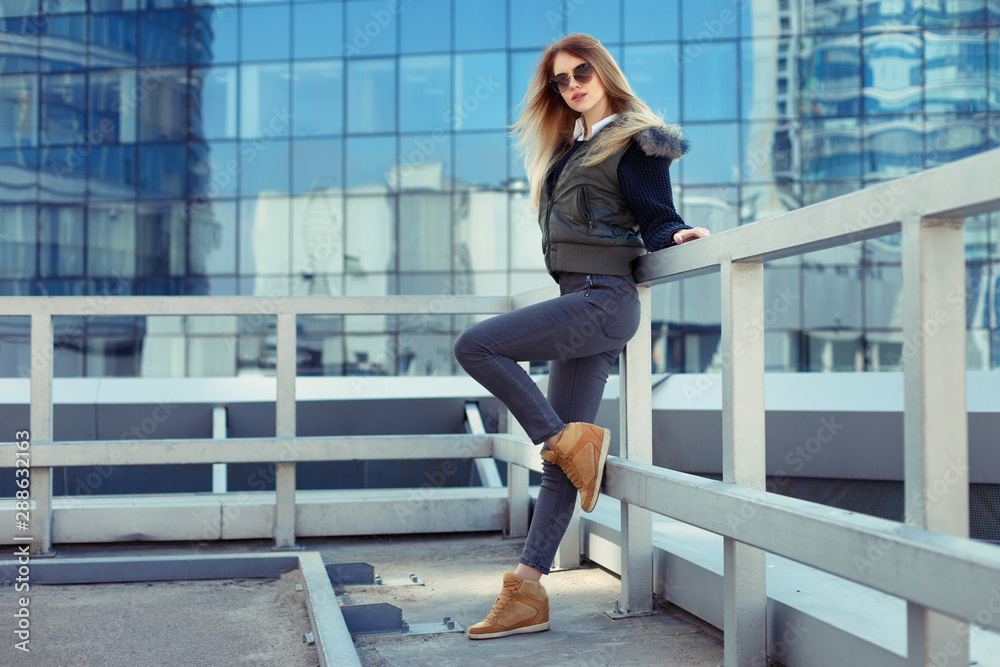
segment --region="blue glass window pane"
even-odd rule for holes
[[[119,56],[112,61],[107,54],[138,54],[138,33],[137,16],[133,14],[95,14],[90,16],[89,62],[91,67],[121,67],[122,63]]]
[[[175,145],[141,145],[139,153],[139,198],[159,199],[163,198],[178,199],[183,198],[185,193],[186,157],[184,144]]]
[[[860,92],[861,88],[860,59],[860,39],[856,36],[839,36],[835,37],[815,37],[803,39],[802,54],[799,59],[800,103],[799,114],[804,117],[856,116],[860,114]]]
[[[456,188],[503,188],[506,181],[506,156],[507,138],[505,133],[489,133],[455,134],[456,176]]]
[[[921,110],[921,40],[919,34],[876,34],[865,37],[863,46],[864,58],[863,83],[864,87],[864,114],[870,114]]]
[[[676,65],[678,54],[678,45],[651,45],[647,46],[624,46],[623,70],[634,92],[655,112],[661,113],[666,119],[677,120],[680,116],[680,84],[679,69]]]
[[[108,146],[94,146],[88,155],[89,171],[88,190],[91,198],[118,200],[133,198],[135,194],[136,174],[136,152],[134,146],[122,145],[110,145]]]
[[[270,289],[265,289],[259,276],[271,276],[280,277],[282,284],[287,285],[287,276],[290,270],[290,258],[289,199],[285,197],[259,197],[240,200],[239,235],[239,265],[241,274],[258,276],[258,284],[254,291],[255,295],[274,294],[278,291],[275,284],[270,280]],[[286,287],[280,293],[288,292]]]
[[[856,179],[861,177],[861,145],[860,122],[855,118],[819,121],[806,121],[802,123],[801,137],[802,149],[802,168],[803,178],[807,181],[825,181],[829,179]]]
[[[1000,25],[1000,0],[987,0],[987,7],[986,12],[987,14],[986,21],[988,25],[995,26]]]
[[[236,67],[217,67],[215,68],[193,69],[191,77],[191,133],[194,138],[213,139],[237,137],[237,113],[238,105],[237,86],[238,76]]]
[[[856,32],[859,28],[859,7],[857,3],[851,2],[840,2],[836,0],[813,0],[801,4],[802,15],[801,24],[803,32],[810,33],[849,33]]]
[[[87,8],[86,4],[86,0],[42,0],[41,7],[41,14],[46,15],[76,12],[85,12]]]
[[[739,223],[737,201],[737,187],[717,185],[710,187],[699,187],[685,186],[681,193],[683,208],[682,216],[687,220],[697,221],[697,225],[707,227],[713,234],[737,227]]]
[[[79,206],[46,206],[39,209],[39,273],[40,277],[83,277],[84,246],[85,240],[84,208]]]
[[[185,206],[183,202],[155,204],[141,204],[137,207],[136,244],[137,261],[136,274],[140,276],[164,277],[169,276],[181,276],[185,274],[186,249]]]
[[[187,135],[186,121],[188,96],[187,69],[175,69],[157,68],[153,70],[140,70],[140,86],[145,93],[139,101],[139,133],[140,141],[183,141]]]
[[[661,41],[672,41],[680,39],[679,28],[679,0],[622,0],[624,5],[624,38],[626,43]]]
[[[240,88],[241,94],[240,117],[240,136],[244,138],[279,136],[289,136],[291,118],[290,109],[290,79],[288,62],[262,65],[243,65],[240,69]]]
[[[327,61],[295,62],[293,82],[294,136],[300,136],[342,134],[344,129],[343,125],[344,89],[343,60]]]
[[[418,2],[402,3],[401,18],[400,53],[435,52],[446,52],[450,50],[451,21],[451,0],[422,0]]]
[[[864,178],[871,180],[878,179],[892,179],[919,171],[923,169],[923,122],[915,116],[867,118],[864,127]]]
[[[951,0],[947,2],[926,2],[924,9],[924,25],[928,28],[941,27],[980,26],[984,25],[986,20],[986,0]]]
[[[970,112],[986,110],[986,52],[985,33],[981,31],[929,31],[924,32],[924,83],[925,109],[926,113],[943,112]]]
[[[922,0],[862,0],[862,18],[864,30],[906,27],[920,27],[922,16]]]
[[[236,196],[239,170],[239,162],[237,158],[237,141],[215,141],[189,144],[190,175],[188,197],[193,200],[195,206],[204,204],[205,200],[220,197]]]
[[[684,121],[736,119],[737,115],[737,45],[733,42],[727,43],[707,43],[698,45],[699,52],[695,58],[684,55],[683,102]]]
[[[38,77],[34,75],[15,75],[11,76],[0,76],[0,147],[15,146],[36,146],[38,142]]]
[[[90,46],[83,46],[86,42],[88,16],[81,14],[70,14],[68,15],[50,15],[41,20],[34,17],[30,18],[41,37],[37,42],[40,46],[40,70],[45,71],[73,71],[82,70],[87,67],[87,59],[81,52],[84,47],[93,54],[100,49]],[[91,54],[91,66],[121,66],[121,57],[117,55],[115,63],[107,62],[107,59],[96,58]],[[65,44],[67,40],[80,45],[76,48],[49,48],[50,44]],[[134,51],[134,30],[131,40],[132,49],[125,52],[129,57]]]
[[[400,137],[400,158],[398,168],[398,188],[410,190],[441,190],[450,188],[451,170],[450,166],[451,146],[451,135],[442,131],[437,131],[432,134],[414,135]]]
[[[457,51],[506,48],[506,0],[478,0],[474,2],[455,2],[454,31],[455,48]]]
[[[786,121],[745,123],[743,127],[742,146],[742,159],[740,173],[743,182],[760,182],[783,181],[797,182],[799,178],[799,167],[796,157],[801,130],[799,126]]]
[[[468,294],[507,294],[507,280],[509,236],[508,211],[508,193],[503,191],[472,190],[454,193],[455,239],[455,272],[468,272],[497,271],[489,277],[479,272],[469,276]]]
[[[135,80],[136,73],[133,69],[123,71],[96,71],[90,73],[89,104],[89,130],[92,141],[103,143],[131,143],[135,141],[136,133],[136,110],[134,104],[123,104],[122,100],[135,90],[136,85]],[[183,129],[184,113],[181,114],[180,122]],[[182,98],[186,96],[186,90],[182,89]]]
[[[402,109],[399,125],[402,132],[432,131],[437,130],[445,131],[449,129],[448,114],[449,110],[450,62],[449,56],[414,56],[400,58],[400,98]]]
[[[825,267],[802,267],[804,286],[803,292],[804,314],[804,326],[808,329],[816,328],[857,329],[861,324],[861,308],[862,300],[860,270],[856,268],[850,269],[832,270]]]
[[[510,0],[510,25],[518,27],[510,34],[511,48],[542,47],[557,38],[563,33],[565,17],[563,13],[560,0]]]
[[[285,194],[289,192],[290,171],[289,166],[289,143],[284,140],[254,142],[242,142],[239,147],[240,155],[240,193],[243,197],[262,195]]]
[[[996,29],[991,29],[988,34],[988,67],[989,71],[988,78],[988,103],[989,107],[992,111],[996,111],[1000,110],[1000,30]],[[1000,10],[998,10],[998,22],[1000,22]],[[1000,0],[996,0],[999,7],[1000,5]]]
[[[0,278],[34,278],[36,273],[36,255],[37,233],[36,208],[32,206],[2,206],[0,210],[0,223],[2,223],[3,234],[0,238]]]
[[[773,217],[801,207],[801,198],[799,184],[793,181],[782,181],[774,183],[754,184],[745,185],[741,188],[740,225]]]
[[[396,163],[396,138],[392,136],[380,136],[376,137],[349,137],[346,142],[346,185],[349,192],[363,189],[367,191],[383,191],[387,189],[392,179],[392,171]]]
[[[716,123],[714,124],[689,124],[685,126],[685,133],[690,142],[691,149],[678,164],[683,169],[683,182],[687,184],[736,183],[739,165],[737,123]]]
[[[295,58],[331,58],[341,55],[343,47],[343,8],[341,2],[318,2],[320,3],[297,4],[293,6],[294,20],[294,40],[292,46]]]
[[[10,202],[23,201],[34,201],[38,195],[36,185],[38,166],[38,151],[33,148],[20,148],[0,149],[0,166],[5,176],[0,181],[0,201]]]
[[[238,61],[238,30],[239,24],[235,8],[223,8],[206,7],[194,9],[191,14],[192,23],[190,44],[191,62],[195,64],[207,65],[215,63],[229,63]]]
[[[349,105],[347,113],[347,132],[352,133],[394,132],[396,117],[396,84],[395,63],[394,59],[375,59],[371,60],[348,61],[347,75],[348,79],[347,98]]]
[[[345,55],[351,57],[392,54],[396,52],[396,24],[401,3],[387,3],[383,0],[354,0],[347,3],[347,19],[345,27]]]
[[[342,191],[344,186],[343,171],[343,141],[339,139],[313,139],[296,141],[293,148],[294,161],[292,187],[295,194],[308,192],[329,190]]]
[[[348,197],[346,204],[346,268],[349,273],[376,274],[385,271],[396,270],[395,261],[396,237],[395,228],[395,199],[391,197],[377,196],[375,197]],[[381,280],[374,284],[376,294],[394,294],[394,285],[386,282],[384,275]],[[348,281],[348,289],[351,290],[352,282]]]
[[[514,123],[522,108],[524,98],[535,75],[535,66],[539,58],[539,53],[536,50],[510,53],[511,80],[510,101],[510,124]]]
[[[139,14],[140,20],[140,59],[145,64],[185,64],[187,56],[187,42],[188,36],[187,11],[147,11]]]
[[[399,255],[399,271],[449,271],[451,266],[452,245],[451,241],[452,225],[451,219],[452,207],[451,194],[423,193],[411,195],[401,195],[399,199],[399,245],[407,250]]]
[[[285,60],[290,57],[290,4],[285,4],[259,6],[244,6],[240,8],[241,46],[241,60],[246,61]]]
[[[505,53],[485,53],[472,55],[458,55],[455,59],[455,86],[453,107],[451,113],[454,118],[454,125],[455,130],[504,129],[507,124],[505,101],[507,97],[507,61]]]
[[[39,10],[39,0],[3,0],[0,4],[0,9],[5,17],[33,16],[37,14]]]
[[[85,141],[86,124],[85,107],[85,75],[66,73],[45,75],[41,75],[41,139],[43,144],[65,144]]]
[[[754,38],[741,40],[740,86],[741,96],[741,117],[745,119],[764,119],[793,117],[795,113],[795,91],[791,82],[795,81],[794,71],[795,61],[785,53],[779,52],[779,40],[768,38]]]
[[[131,203],[116,203],[103,205],[88,206],[87,243],[87,274],[92,277],[114,277],[126,278],[134,276],[136,255],[135,240],[135,206]]]
[[[8,45],[5,56],[0,61],[0,74],[19,74],[39,71],[38,50],[39,39],[37,35],[38,29],[33,16],[28,18],[0,18],[0,32],[5,33]]]
[[[604,2],[569,2],[566,6],[566,12],[567,34],[582,33],[589,34],[606,45],[621,42],[620,24],[621,8],[621,0],[608,0]]]
[[[686,42],[694,41],[700,43],[712,40],[730,38],[738,36],[738,20],[740,0],[702,0],[701,2],[685,3],[683,8],[682,39]]]
[[[38,176],[39,198],[44,201],[61,201],[68,198],[75,200],[84,194],[87,165],[85,145],[70,145],[41,148],[38,153],[39,171]],[[23,159],[19,154],[19,161]]]
[[[236,203],[232,201],[214,201],[203,206],[191,208],[190,218],[189,261],[191,274],[196,275],[236,274]]]

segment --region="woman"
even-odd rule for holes
[[[538,207],[546,267],[561,288],[559,298],[500,315],[467,328],[455,341],[455,355],[466,371],[506,405],[535,444],[542,444],[543,477],[528,536],[516,571],[503,573],[503,588],[487,619],[468,628],[467,635],[474,640],[548,630],[548,599],[539,577],[548,572],[573,511],[578,490],[583,512],[592,511],[599,496],[610,431],[594,424],[608,373],[639,325],[640,309],[631,263],[642,254],[709,235],[708,229],[686,226],[673,207],[668,166],[688,148],[680,127],[666,124],[636,97],[615,61],[598,40],[577,33],[551,44],[542,56],[524,102],[524,110],[514,128],[524,152],[533,203]],[[517,362],[551,360],[547,399]]]

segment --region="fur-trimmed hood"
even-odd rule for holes
[[[641,130],[634,135],[636,141],[646,155],[664,157],[674,160],[678,159],[686,153],[689,147],[689,143],[679,125],[668,123],[660,128],[648,128]]]

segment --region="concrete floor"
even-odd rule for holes
[[[280,578],[49,586],[31,586],[31,654],[14,650],[10,631],[0,645],[0,665],[107,667],[269,665],[313,667],[319,663],[315,649],[301,641],[310,629],[296,570]],[[613,621],[604,614],[620,599],[620,579],[604,570],[596,567],[548,574],[542,581],[551,597],[551,630],[541,633],[473,642],[462,633],[419,635],[387,634],[354,636],[363,666],[378,666],[581,665],[652,665],[682,667],[716,667],[723,662],[722,632],[672,605],[660,615]],[[348,538],[300,538],[303,548],[319,551],[324,562],[369,562],[386,582],[407,580],[411,572],[424,581],[424,586],[352,586],[344,589],[351,604],[386,602],[399,606],[408,624],[439,623],[448,615],[464,628],[484,619],[500,591],[502,571],[515,568],[524,540],[505,539],[496,534],[459,534]],[[59,557],[81,557],[258,552],[270,549],[270,540],[247,540],[196,545],[187,543],[143,543],[80,545],[56,545]],[[9,586],[0,588],[0,617],[11,621],[19,593]]]

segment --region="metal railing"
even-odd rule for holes
[[[938,654],[968,665],[968,622],[1000,631],[1000,614],[989,613],[991,592],[1000,578],[1000,550],[968,539],[968,457],[965,369],[966,322],[963,223],[966,216],[1000,209],[1000,149],[833,199],[641,258],[636,271],[644,317],[620,364],[620,457],[609,457],[604,493],[621,501],[622,592],[627,612],[640,613],[653,606],[652,513],[666,515],[724,537],[725,665],[752,665],[767,655],[765,552],[774,553],[907,600],[908,664],[923,666]],[[227,297],[1,298],[0,314],[31,316],[31,470],[32,528],[41,554],[52,552],[52,466],[273,461],[278,465],[272,531],[277,548],[296,547],[295,465],[296,461],[490,457],[508,463],[508,530],[517,535],[527,530],[528,470],[541,468],[536,449],[525,438],[512,435],[480,435],[342,438],[301,438],[295,436],[295,317],[300,314],[402,314],[422,312],[435,304],[441,313],[498,313],[548,297],[551,289],[514,297],[449,297],[446,305],[429,297],[366,297],[290,298]],[[906,522],[900,524],[769,493],[765,491],[763,262],[902,231],[903,243]],[[53,315],[259,315],[263,312],[277,316],[276,438],[172,441],[51,442]],[[723,481],[716,481],[652,466],[650,286],[716,271],[722,272]],[[0,444],[0,466],[13,467],[19,454],[17,444]],[[881,553],[867,568],[857,568],[855,560],[875,540]],[[580,538],[571,523],[564,545]]]

